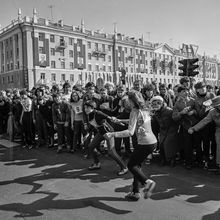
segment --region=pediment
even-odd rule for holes
[[[174,55],[174,51],[173,50],[170,46],[165,43],[166,44],[161,44],[156,47],[154,51],[156,53],[168,55],[173,56]]]

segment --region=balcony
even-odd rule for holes
[[[134,58],[134,54],[129,54],[128,57],[128,59],[133,59]]]
[[[98,56],[105,56],[106,55],[106,51],[105,50],[101,50],[95,49],[94,51],[93,49],[93,53],[92,51],[93,55]]]
[[[63,40],[60,40],[60,42],[58,46],[56,47],[59,49],[65,49],[67,47],[67,43]]]

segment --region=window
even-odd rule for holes
[[[74,82],[74,74],[70,74],[70,82]]]
[[[127,47],[123,48],[125,49],[125,53],[127,53]]]
[[[111,56],[109,54],[108,58],[108,62],[111,62]]]
[[[14,81],[14,76],[12,74],[11,79],[11,83],[15,82]]]
[[[56,55],[55,54],[55,48],[52,48],[50,49],[51,55],[52,56]]]
[[[69,45],[73,45],[74,43],[74,39],[73,38],[69,38]]]
[[[150,56],[152,59],[152,52],[150,52]]]
[[[74,63],[72,62],[70,62],[70,69],[74,69]]]
[[[7,67],[7,71],[11,70],[10,69],[10,66],[8,62]]]
[[[51,80],[52,82],[56,82],[56,75],[57,74],[53,73],[51,75]]]
[[[17,62],[17,69],[21,68],[20,67],[20,64],[18,60]]]
[[[107,66],[103,65],[102,69],[105,73],[106,69],[106,67]]]
[[[131,73],[133,73],[133,67],[131,67]]]
[[[51,68],[56,68],[56,62],[55,61],[51,61]]]
[[[45,79],[45,73],[41,73],[40,78],[41,79]]]
[[[97,54],[96,58],[97,62],[99,60],[99,56]]]
[[[16,58],[19,58],[19,48],[16,48]]]
[[[92,65],[90,64],[88,64],[88,71],[92,71]]]
[[[108,71],[111,72],[111,66],[108,66]]]
[[[91,42],[86,43],[88,44],[88,49],[91,49]]]
[[[145,53],[146,58],[148,55],[147,50]]]
[[[44,33],[39,33],[39,41],[43,41],[44,39]]]
[[[88,59],[91,60],[91,53],[88,53]]]
[[[80,46],[81,44],[81,39],[77,39],[77,46]]]
[[[102,51],[105,52],[105,46],[106,45],[102,44]]]
[[[54,35],[50,35],[50,42],[55,42],[55,36]]]
[[[65,81],[65,74],[61,74],[61,81]]]
[[[63,60],[61,63],[61,68],[64,69],[65,69],[65,62]]]
[[[103,60],[105,63],[106,59],[105,56],[103,56]]]
[[[108,45],[108,51],[111,51],[111,45]]]
[[[73,57],[73,50],[69,50],[69,57]]]
[[[60,52],[60,56],[65,56],[65,54],[64,50],[61,50]]]
[[[15,36],[15,40],[18,45],[18,38],[19,40],[18,35],[17,33]]]
[[[39,53],[41,53],[42,54],[44,50],[44,48],[43,47],[39,47]]]
[[[145,61],[146,65],[148,65],[148,60]]]
[[[98,43],[95,43],[95,50],[98,50]]]
[[[11,70],[15,69],[14,68],[13,63],[11,63]]]
[[[95,71],[99,71],[99,65],[95,65]]]

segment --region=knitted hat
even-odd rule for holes
[[[164,101],[162,97],[160,96],[153,96],[155,97],[151,98],[150,103],[151,103],[155,101],[159,101],[163,103]]]

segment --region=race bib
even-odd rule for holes
[[[83,111],[82,112],[82,107],[80,106],[76,106],[75,109],[75,113],[78,114],[82,113]]]

